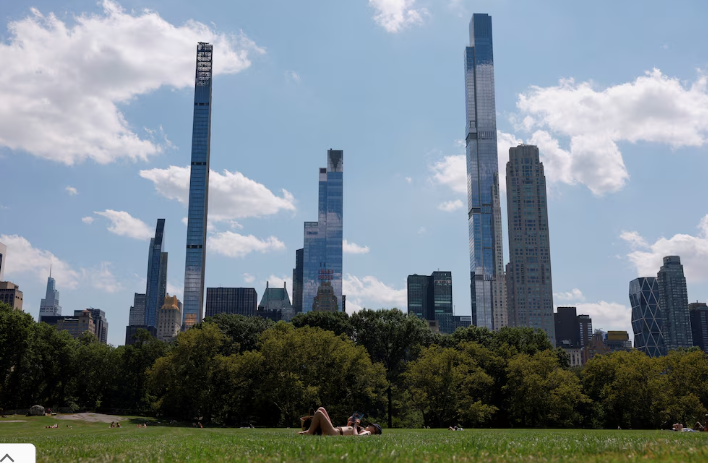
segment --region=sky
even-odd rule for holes
[[[628,285],[636,276],[655,276],[665,255],[681,255],[691,301],[708,299],[708,208],[705,202],[706,143],[708,134],[708,57],[705,52],[707,3],[699,1],[531,2],[520,0],[372,0],[328,1],[36,0],[0,4],[0,220],[0,241],[8,246],[6,277],[24,292],[24,310],[37,317],[51,263],[64,314],[88,307],[104,309],[109,323],[109,343],[122,345],[134,292],[145,292],[148,246],[158,218],[166,218],[166,249],[169,253],[168,292],[182,297],[196,41],[215,44],[212,116],[210,210],[206,286],[255,287],[260,299],[267,284],[291,286],[296,251],[303,243],[303,222],[316,220],[318,168],[325,167],[327,148],[344,149],[344,288],[348,309],[406,307],[406,275],[451,270],[456,315],[470,314],[469,266],[464,149],[465,115],[463,57],[472,13],[489,13],[493,22],[499,165],[503,173],[509,147],[522,142],[539,145],[549,190],[548,212],[555,306],[573,305],[593,318],[594,328],[631,331]],[[508,247],[504,214],[505,255]]]

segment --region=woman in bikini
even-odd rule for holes
[[[360,426],[359,420],[354,420],[350,417],[346,426],[334,427],[329,416],[324,408],[320,407],[312,417],[312,421],[308,430],[299,432],[299,434],[308,435],[314,435],[319,431],[324,435],[342,436],[347,435],[362,436],[382,433],[381,427],[377,424],[371,424],[364,428]],[[310,417],[304,417],[304,420]]]

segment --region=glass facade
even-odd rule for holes
[[[134,302],[130,309],[129,314],[129,325],[133,326],[137,326],[144,325],[145,321],[146,298],[145,294],[138,293],[134,293]]]
[[[293,272],[293,308],[296,313],[302,313],[302,302],[303,280],[303,269],[304,249],[298,249],[296,252],[296,266]]]
[[[689,306],[690,319],[692,331],[693,344],[708,354],[708,306],[704,303],[691,303]]]
[[[258,302],[257,297],[257,291],[253,288],[226,288],[220,287],[218,288],[207,288],[206,305],[206,316],[209,317],[222,313],[229,314],[235,314],[247,316],[255,316]]]
[[[167,254],[164,250],[164,241],[165,219],[158,219],[154,238],[151,238],[150,243],[147,274],[146,293],[145,319],[143,324],[150,326],[157,326],[157,318],[158,312],[164,300],[166,288],[167,270]]]
[[[689,312],[686,281],[679,256],[668,256],[663,258],[663,264],[657,275],[657,281],[659,288],[659,304],[664,321],[663,327],[664,339],[667,351],[679,348],[688,348],[693,346]]]
[[[416,274],[407,276],[407,291],[408,313],[415,315],[420,318],[426,320],[430,319],[428,297],[430,280],[429,276]]]
[[[419,275],[409,275],[407,279],[408,313],[430,322],[436,322],[440,332],[451,334],[458,326],[457,320],[461,317],[455,318],[453,314],[452,281],[450,271],[435,271],[431,276]]]
[[[318,222],[304,222],[304,233],[302,295],[302,312],[314,311],[315,299],[319,293],[323,295],[318,300],[318,306],[323,310],[341,311],[343,306],[342,302],[343,220],[343,151],[330,149],[327,153],[327,167],[319,170]],[[326,283],[325,288],[321,289],[322,283]]]
[[[510,326],[528,327],[542,329],[555,346],[556,341],[553,305],[552,279],[547,204],[546,182],[543,165],[540,161],[538,147],[530,145],[521,145],[509,149],[509,161],[506,166],[507,206],[510,263],[507,267],[506,286],[509,295],[507,299]]]
[[[59,303],[59,292],[55,288],[55,279],[51,277],[51,270],[48,279],[45,298],[41,299],[39,315],[39,321],[42,321],[42,318],[46,316],[61,316],[62,309]]]
[[[200,42],[197,48],[191,162],[191,166],[187,234],[182,328],[186,330],[203,319],[205,260],[208,206],[208,193],[210,162],[210,135],[212,88],[212,59],[213,45]]]
[[[632,310],[632,327],[634,334],[634,347],[652,357],[666,355],[666,351],[662,310],[659,304],[659,287],[656,277],[642,277],[631,281],[629,285],[629,297]]]
[[[471,304],[473,324],[494,329],[504,324],[506,310],[503,269],[503,250],[501,228],[501,213],[498,190],[498,167],[492,29],[491,16],[484,14],[474,14],[469,26],[470,44],[465,50],[466,138],[469,249],[471,268]]]

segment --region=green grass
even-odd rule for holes
[[[668,431],[594,430],[483,430],[470,429],[460,433],[441,430],[384,430],[383,436],[365,437],[320,437],[298,436],[295,429],[229,429],[158,426],[139,429],[128,423],[120,429],[109,429],[108,424],[58,420],[43,417],[37,418],[12,417],[5,419],[24,419],[25,423],[0,423],[0,442],[35,444],[39,462],[177,462],[248,461],[259,462],[312,461],[316,462],[333,461],[363,462],[376,461],[414,462],[521,462],[561,462],[571,461],[600,463],[615,462],[708,462],[708,433],[673,433]],[[60,429],[45,429],[44,425],[59,423]]]

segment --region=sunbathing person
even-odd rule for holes
[[[299,434],[308,435],[314,435],[319,431],[324,435],[354,435],[359,436],[377,434],[381,434],[381,427],[377,424],[371,424],[364,428],[360,426],[359,420],[354,420],[350,417],[346,426],[334,427],[329,416],[324,408],[320,407],[311,418],[312,420],[308,430],[299,432]]]

